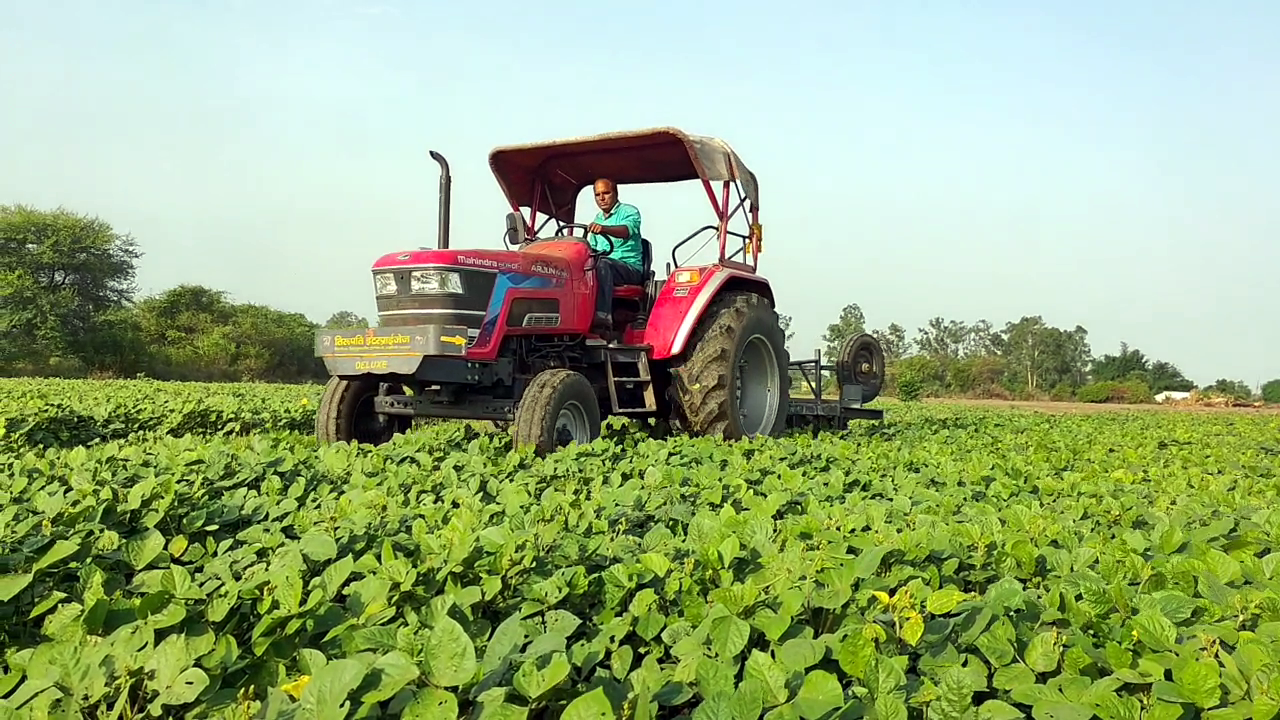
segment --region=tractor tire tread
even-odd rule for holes
[[[738,331],[753,313],[770,313],[772,324],[777,325],[777,313],[767,299],[753,292],[731,291],[716,298],[709,306],[695,330],[680,361],[674,364],[675,376],[672,389],[677,421],[686,431],[696,436],[711,436],[726,439],[738,439],[740,433],[730,421],[730,395],[733,391],[732,365]],[[780,417],[768,434],[775,435],[785,427],[787,397],[789,396],[790,375],[784,362],[779,369],[782,390]],[[783,337],[779,326],[776,342]]]
[[[331,376],[327,383],[318,406],[315,423],[316,438],[323,444],[342,442],[356,443],[354,414],[360,397],[367,392],[367,386],[372,385],[372,390],[376,395],[380,383],[376,380],[363,377],[350,379],[339,376]],[[395,418],[394,422],[399,426],[395,433],[404,432],[412,426],[412,419]]]
[[[537,374],[530,382],[519,401],[511,428],[513,444],[516,448],[531,446],[537,455],[544,455],[555,450],[554,424],[562,403],[575,398],[583,405],[592,428],[592,440],[599,437],[601,422],[599,406],[595,390],[588,379],[574,370],[562,368],[552,368]]]

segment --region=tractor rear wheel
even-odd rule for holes
[[[346,378],[331,375],[320,401],[315,424],[317,438],[324,443],[344,442],[380,445],[390,441],[395,435],[406,431],[412,427],[412,418],[407,417],[383,415],[374,411],[374,399],[380,392],[381,383],[375,378],[366,377]]]
[[[599,401],[594,388],[586,377],[575,371],[559,368],[541,371],[530,381],[517,406],[512,431],[514,444],[517,448],[532,447],[539,456],[569,445],[590,443],[600,436],[602,420]]]
[[[867,403],[879,396],[885,376],[885,357],[880,342],[873,336],[865,332],[856,336],[848,338],[841,344],[836,361],[836,372],[837,380],[842,386],[848,384],[860,384],[862,389],[862,402]]]
[[[776,436],[784,431],[789,407],[789,358],[778,316],[767,299],[751,292],[728,292],[714,301],[700,321],[681,360],[675,364],[674,403],[678,422],[689,434],[733,440],[761,435]]]

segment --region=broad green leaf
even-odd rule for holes
[[[744,668],[744,680],[753,680],[759,683],[765,707],[772,707],[780,705],[786,702],[789,696],[787,685],[787,673],[773,659],[758,650],[752,650],[749,655]]]
[[[211,681],[203,670],[193,667],[185,670],[176,677],[170,685],[161,692],[158,698],[158,702],[163,705],[181,705],[192,702],[202,693]]]
[[[732,692],[719,691],[704,699],[693,711],[690,720],[734,720],[734,710],[732,704]]]
[[[589,692],[579,695],[568,704],[560,717],[564,720],[612,720],[616,717],[612,706],[602,688],[598,687]]]
[[[1036,634],[1029,643],[1025,655],[1025,660],[1028,666],[1033,670],[1040,673],[1048,673],[1057,669],[1060,658],[1060,650],[1057,644],[1057,633],[1051,630]]]
[[[122,548],[122,554],[125,560],[135,569],[140,569],[151,563],[165,547],[165,541],[163,535],[153,528],[148,528],[138,535],[125,542]]]
[[[922,616],[918,614],[912,614],[910,618],[902,625],[901,636],[908,645],[916,646],[924,632],[924,624]]]
[[[1025,717],[1022,712],[1010,705],[1002,701],[993,699],[985,702],[978,708],[978,720],[1013,720]]]
[[[1138,640],[1157,652],[1169,651],[1173,649],[1177,636],[1177,629],[1170,621],[1157,611],[1151,610],[1144,610],[1134,617],[1132,623]]]
[[[1173,679],[1184,697],[1203,709],[1208,709],[1217,704],[1221,697],[1220,667],[1215,660],[1204,658],[1180,658],[1173,664]]]
[[[724,616],[712,620],[710,628],[711,649],[715,654],[725,658],[733,658],[743,651],[749,639],[750,625],[742,619],[732,616]]]
[[[410,657],[398,650],[392,650],[376,660],[370,670],[377,682],[376,687],[363,695],[361,700],[366,703],[375,703],[389,700],[404,687],[419,677],[419,669]]]
[[[451,692],[442,689],[429,687],[418,691],[411,702],[406,706],[402,715],[403,720],[455,720],[459,717],[457,697]]]
[[[759,718],[764,709],[765,690],[762,684],[755,679],[747,678],[735,689],[730,700],[729,706],[731,717],[738,719],[745,719],[752,720]]]
[[[875,645],[863,632],[855,631],[849,634],[842,643],[837,655],[837,659],[841,669],[854,678],[865,680],[875,659]]]
[[[32,572],[38,572],[45,568],[53,565],[78,551],[81,543],[69,540],[58,540],[51,548],[42,555],[40,559],[35,562],[32,567]]]
[[[823,646],[815,641],[802,638],[792,638],[784,643],[776,652],[778,661],[786,671],[790,673],[803,672],[820,661],[824,652]]]
[[[449,616],[443,615],[431,630],[425,647],[426,661],[429,668],[427,677],[432,684],[442,687],[454,687],[463,685],[472,679],[478,667],[474,645],[460,624]]]
[[[327,561],[336,557],[338,549],[335,541],[329,534],[321,531],[312,531],[303,535],[299,542],[301,552],[312,561],[319,562]]]
[[[565,653],[557,652],[550,656],[549,660],[543,667],[539,667],[539,663],[531,660],[524,661],[515,674],[513,681],[514,688],[529,700],[536,700],[563,682],[569,675],[572,669],[571,665]]]
[[[959,604],[967,598],[967,594],[951,587],[947,587],[931,593],[926,600],[926,608],[929,613],[937,615],[944,615],[949,613]]]
[[[825,670],[814,670],[806,675],[802,686],[793,702],[800,716],[808,720],[815,720],[827,712],[844,704],[844,697],[842,688],[835,676]]]
[[[0,601],[6,602],[10,600],[27,587],[33,579],[32,573],[19,573],[17,574],[8,574],[0,575]]]
[[[515,655],[527,637],[521,623],[522,619],[518,613],[514,613],[502,621],[494,631],[487,644],[481,666],[481,671],[485,676],[498,669],[503,661]]]
[[[1088,720],[1094,716],[1093,709],[1083,704],[1056,700],[1043,700],[1035,703],[1032,709],[1032,717],[1036,720]]]
[[[992,683],[994,687],[1006,690],[1012,690],[1017,688],[1036,684],[1036,677],[1033,671],[1023,664],[1016,664],[998,668],[992,676]]]
[[[349,706],[348,697],[362,681],[366,673],[366,667],[358,661],[350,658],[344,658],[329,662],[313,675],[300,696],[300,709],[306,716],[322,720],[342,720],[346,718]]]

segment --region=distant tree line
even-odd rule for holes
[[[326,373],[313,351],[314,330],[322,326],[303,315],[258,304],[233,302],[224,291],[183,284],[152,296],[140,297],[135,283],[136,265],[142,254],[132,236],[118,232],[103,220],[62,209],[43,211],[20,205],[0,206],[0,375],[151,377],[170,380],[303,382],[324,380]],[[1122,345],[1118,354],[1093,357],[1085,328],[1060,329],[1049,325],[1039,316],[1028,316],[999,328],[985,320],[969,323],[935,317],[911,337],[897,322],[871,331],[884,346],[889,374],[887,394],[1019,398],[1149,400],[1152,393],[1196,387],[1172,362],[1147,358],[1141,351]],[[822,336],[825,357],[831,360],[843,339],[866,331],[864,313],[857,304],[848,304]],[[1221,379],[1202,390],[1243,399],[1254,394],[1245,382]],[[368,319],[346,310],[327,318],[325,327],[369,327]],[[1280,403],[1279,378],[1262,386],[1263,400]],[[791,318],[783,316],[789,343]]]
[[[1141,351],[1122,342],[1118,353],[1094,356],[1085,327],[1077,325],[1069,329],[1054,327],[1038,315],[1022,317],[999,328],[985,318],[971,323],[934,316],[911,337],[901,325],[892,322],[885,328],[867,330],[864,312],[856,302],[844,306],[835,322],[828,325],[822,337],[824,362],[833,362],[843,340],[867,331],[879,340],[885,352],[888,394],[911,398],[920,396],[1134,403],[1151,402],[1156,394],[1167,391],[1198,391],[1206,395],[1280,403],[1280,379],[1270,380],[1257,395],[1246,382],[1223,378],[1200,388],[1172,362],[1148,357]],[[788,342],[792,341],[791,316],[782,315]]]
[[[149,377],[174,380],[303,382],[324,379],[324,368],[313,352],[313,330],[319,326],[300,313],[286,312],[263,305],[232,302],[225,292],[195,285],[181,285],[150,297],[139,297],[135,282],[136,264],[142,254],[132,236],[115,231],[107,222],[63,209],[43,211],[20,205],[0,206],[0,362],[0,375]]]

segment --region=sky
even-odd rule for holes
[[[1121,341],[1175,364],[1201,385],[1223,376],[1254,384],[1280,375],[1280,284],[1280,219],[1280,3],[1244,0],[1218,5],[1182,1],[925,3],[920,1],[702,4],[659,0],[646,3],[359,0],[0,0],[0,202],[67,208],[101,217],[140,242],[139,288],[147,295],[187,282],[227,290],[235,301],[270,304],[322,322],[339,309],[375,316],[370,265],[383,253],[436,244],[437,168],[426,151],[444,152],[453,171],[452,247],[501,248],[506,203],[486,163],[493,146],[663,125],[727,139],[759,177],[765,240],[760,269],[774,286],[780,311],[794,317],[793,357],[807,357],[843,305],[857,302],[873,328],[897,322],[912,332],[933,317],[1003,323],[1036,313],[1057,327],[1085,326],[1095,355],[1117,352]],[[639,205],[661,269],[675,242],[714,219],[700,186],[621,187],[620,199]]]

